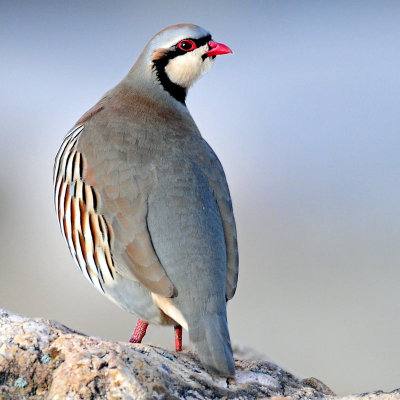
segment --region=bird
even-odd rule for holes
[[[174,326],[176,351],[182,350],[182,327],[186,330],[199,355],[201,363],[210,374],[226,378],[236,376],[227,318],[226,304],[235,294],[238,277],[238,253],[237,234],[230,193],[223,168],[216,154],[202,136],[186,105],[186,94],[193,83],[209,69],[218,55],[233,53],[228,46],[214,41],[208,31],[196,25],[184,23],[170,26],[157,33],[147,44],[128,74],[79,119],[65,137],[55,159],[53,175],[55,207],[62,233],[74,260],[85,277],[103,294],[123,309],[137,316],[138,321],[130,342],[141,343],[149,324]]]

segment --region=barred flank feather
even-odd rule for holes
[[[99,201],[98,195],[93,187],[84,182],[85,160],[84,156],[75,149],[80,135],[84,129],[84,125],[79,125],[67,134],[56,156],[53,173],[54,193],[55,206],[61,230],[76,263],[85,276],[100,292],[104,293],[103,284],[112,281],[114,277],[114,268],[110,246],[111,240],[111,231],[103,216],[97,213]]]

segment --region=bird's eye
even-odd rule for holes
[[[178,46],[178,48],[184,51],[190,51],[195,49],[196,48],[196,44],[191,40],[185,39],[179,42],[177,46]]]

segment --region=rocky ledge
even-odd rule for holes
[[[237,376],[235,380],[228,382],[210,376],[202,367],[195,353],[188,351],[176,353],[151,345],[108,342],[99,338],[84,336],[52,320],[26,318],[0,309],[0,399],[49,399],[53,400],[100,399],[244,399],[272,398],[276,400],[305,399],[338,399],[328,387],[315,378],[301,379],[265,360],[249,359],[249,353],[236,348],[235,355]],[[400,399],[400,389],[390,393],[379,392],[341,398],[342,400],[361,399]]]

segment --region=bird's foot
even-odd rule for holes
[[[129,341],[131,343],[141,343],[142,340],[146,333],[147,327],[148,327],[148,323],[138,318],[138,320],[134,331]]]
[[[175,331],[175,347],[177,352],[183,351],[182,350],[182,327],[181,325],[177,325],[174,327]]]

